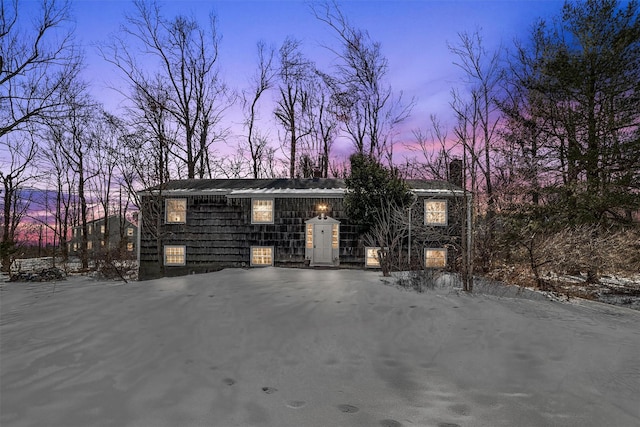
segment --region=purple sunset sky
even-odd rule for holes
[[[414,143],[412,130],[429,128],[429,115],[435,113],[447,125],[453,125],[449,107],[451,88],[461,85],[460,72],[452,63],[454,59],[446,44],[457,44],[459,33],[481,29],[487,50],[492,50],[500,45],[512,47],[514,38],[526,39],[536,19],[559,16],[563,2],[556,0],[514,0],[510,1],[488,0],[438,1],[434,0],[360,1],[351,0],[338,3],[353,25],[368,31],[372,39],[381,42],[383,51],[389,62],[388,79],[396,92],[402,91],[406,99],[415,98],[416,104],[410,117],[402,126],[395,152],[402,152],[402,143]],[[222,76],[231,88],[242,91],[256,67],[256,44],[260,39],[278,48],[288,35],[301,40],[305,54],[325,70],[331,67],[331,54],[324,46],[337,47],[335,36],[329,28],[312,15],[307,1],[298,0],[214,1],[173,1],[162,2],[165,17],[173,17],[180,14],[205,18],[211,10],[217,14],[222,38],[219,62]],[[84,78],[91,83],[93,95],[110,110],[115,111],[122,102],[122,96],[108,86],[122,86],[119,74],[97,54],[95,44],[108,39],[124,21],[124,13],[133,11],[132,2],[123,0],[76,0],[72,2],[77,40],[84,46],[87,64]],[[272,120],[272,107],[268,105],[276,94],[268,94],[264,101],[260,127],[271,129],[272,143],[278,142],[278,128]],[[227,141],[232,150],[242,138],[239,114],[232,110],[224,117],[233,132]],[[348,142],[342,142],[335,147],[335,153],[346,155],[352,149]],[[28,0],[22,7],[35,9],[37,2]]]

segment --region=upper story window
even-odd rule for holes
[[[132,236],[134,235],[134,231],[132,227],[128,227],[127,230],[127,236]]]
[[[105,225],[101,225],[100,228],[100,233],[103,234],[105,233]]]
[[[166,223],[186,223],[186,199],[182,198],[176,198],[172,199],[166,199]]]
[[[424,204],[425,218],[425,225],[442,226],[447,226],[447,200],[425,200]]]
[[[252,199],[251,218],[251,223],[274,223],[274,199]]]
[[[88,225],[88,234],[91,235],[92,233],[92,225]]]

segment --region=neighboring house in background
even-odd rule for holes
[[[138,252],[140,279],[214,271],[226,267],[262,266],[319,267],[349,267],[354,268],[377,267],[376,248],[366,248],[361,241],[357,226],[351,223],[344,210],[343,200],[347,189],[343,180],[314,178],[309,179],[212,179],[171,181],[160,189],[156,188],[140,192],[142,208],[139,217],[140,236]],[[461,209],[464,192],[461,188],[443,181],[409,180],[408,184],[416,196],[415,212],[422,217],[425,224],[438,230],[441,237],[432,242],[424,242],[423,251],[414,256],[422,256],[427,267],[445,267],[456,259],[462,232]]]
[[[107,250],[116,250],[121,249],[123,255],[129,255],[134,258],[137,253],[138,227],[133,223],[125,218],[120,217],[116,215],[111,215],[106,220],[102,218],[87,222],[87,253],[91,256]],[[68,245],[68,251],[70,255],[79,255],[83,241],[83,230],[82,226],[76,226],[72,228],[72,235]],[[108,240],[105,233],[108,229]]]

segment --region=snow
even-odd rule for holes
[[[74,277],[55,283],[0,283],[0,424],[4,427],[41,426],[449,426],[640,426],[640,312],[588,301],[561,303],[524,293],[499,295],[467,294],[443,285],[420,294],[388,286],[375,271],[264,268],[225,270],[215,273],[124,284]]]

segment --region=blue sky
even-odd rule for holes
[[[458,40],[458,33],[481,29],[487,49],[492,49],[500,45],[511,46],[514,38],[526,38],[533,23],[540,17],[559,16],[563,2],[554,0],[477,0],[448,1],[426,0],[414,0],[378,1],[352,0],[338,3],[354,26],[367,30],[374,40],[381,42],[383,51],[389,61],[388,79],[395,91],[402,91],[407,98],[415,97],[417,102],[411,117],[405,124],[401,138],[410,143],[411,131],[417,128],[427,129],[429,114],[436,113],[446,124],[450,119],[449,104],[451,88],[460,84],[460,73],[452,63],[453,59],[447,48],[447,43],[455,44]],[[302,41],[306,55],[322,67],[330,67],[331,53],[323,46],[336,45],[335,36],[326,25],[315,18],[309,8],[308,2],[299,0],[274,0],[176,1],[162,2],[165,16],[171,17],[181,14],[206,17],[211,10],[218,16],[222,39],[219,63],[222,75],[231,87],[240,90],[247,85],[248,79],[255,69],[256,43],[260,40],[278,47],[288,35]],[[116,109],[121,97],[106,86],[119,84],[119,75],[98,56],[93,45],[107,39],[124,20],[124,12],[133,10],[131,2],[122,0],[72,0],[76,24],[76,35],[85,47],[87,60],[86,79],[91,82],[95,96],[109,108]],[[265,126],[270,118],[267,110],[263,116]],[[277,139],[277,130],[273,130],[272,139]],[[24,7],[36,4],[29,0]],[[231,116],[229,121],[238,121]]]

